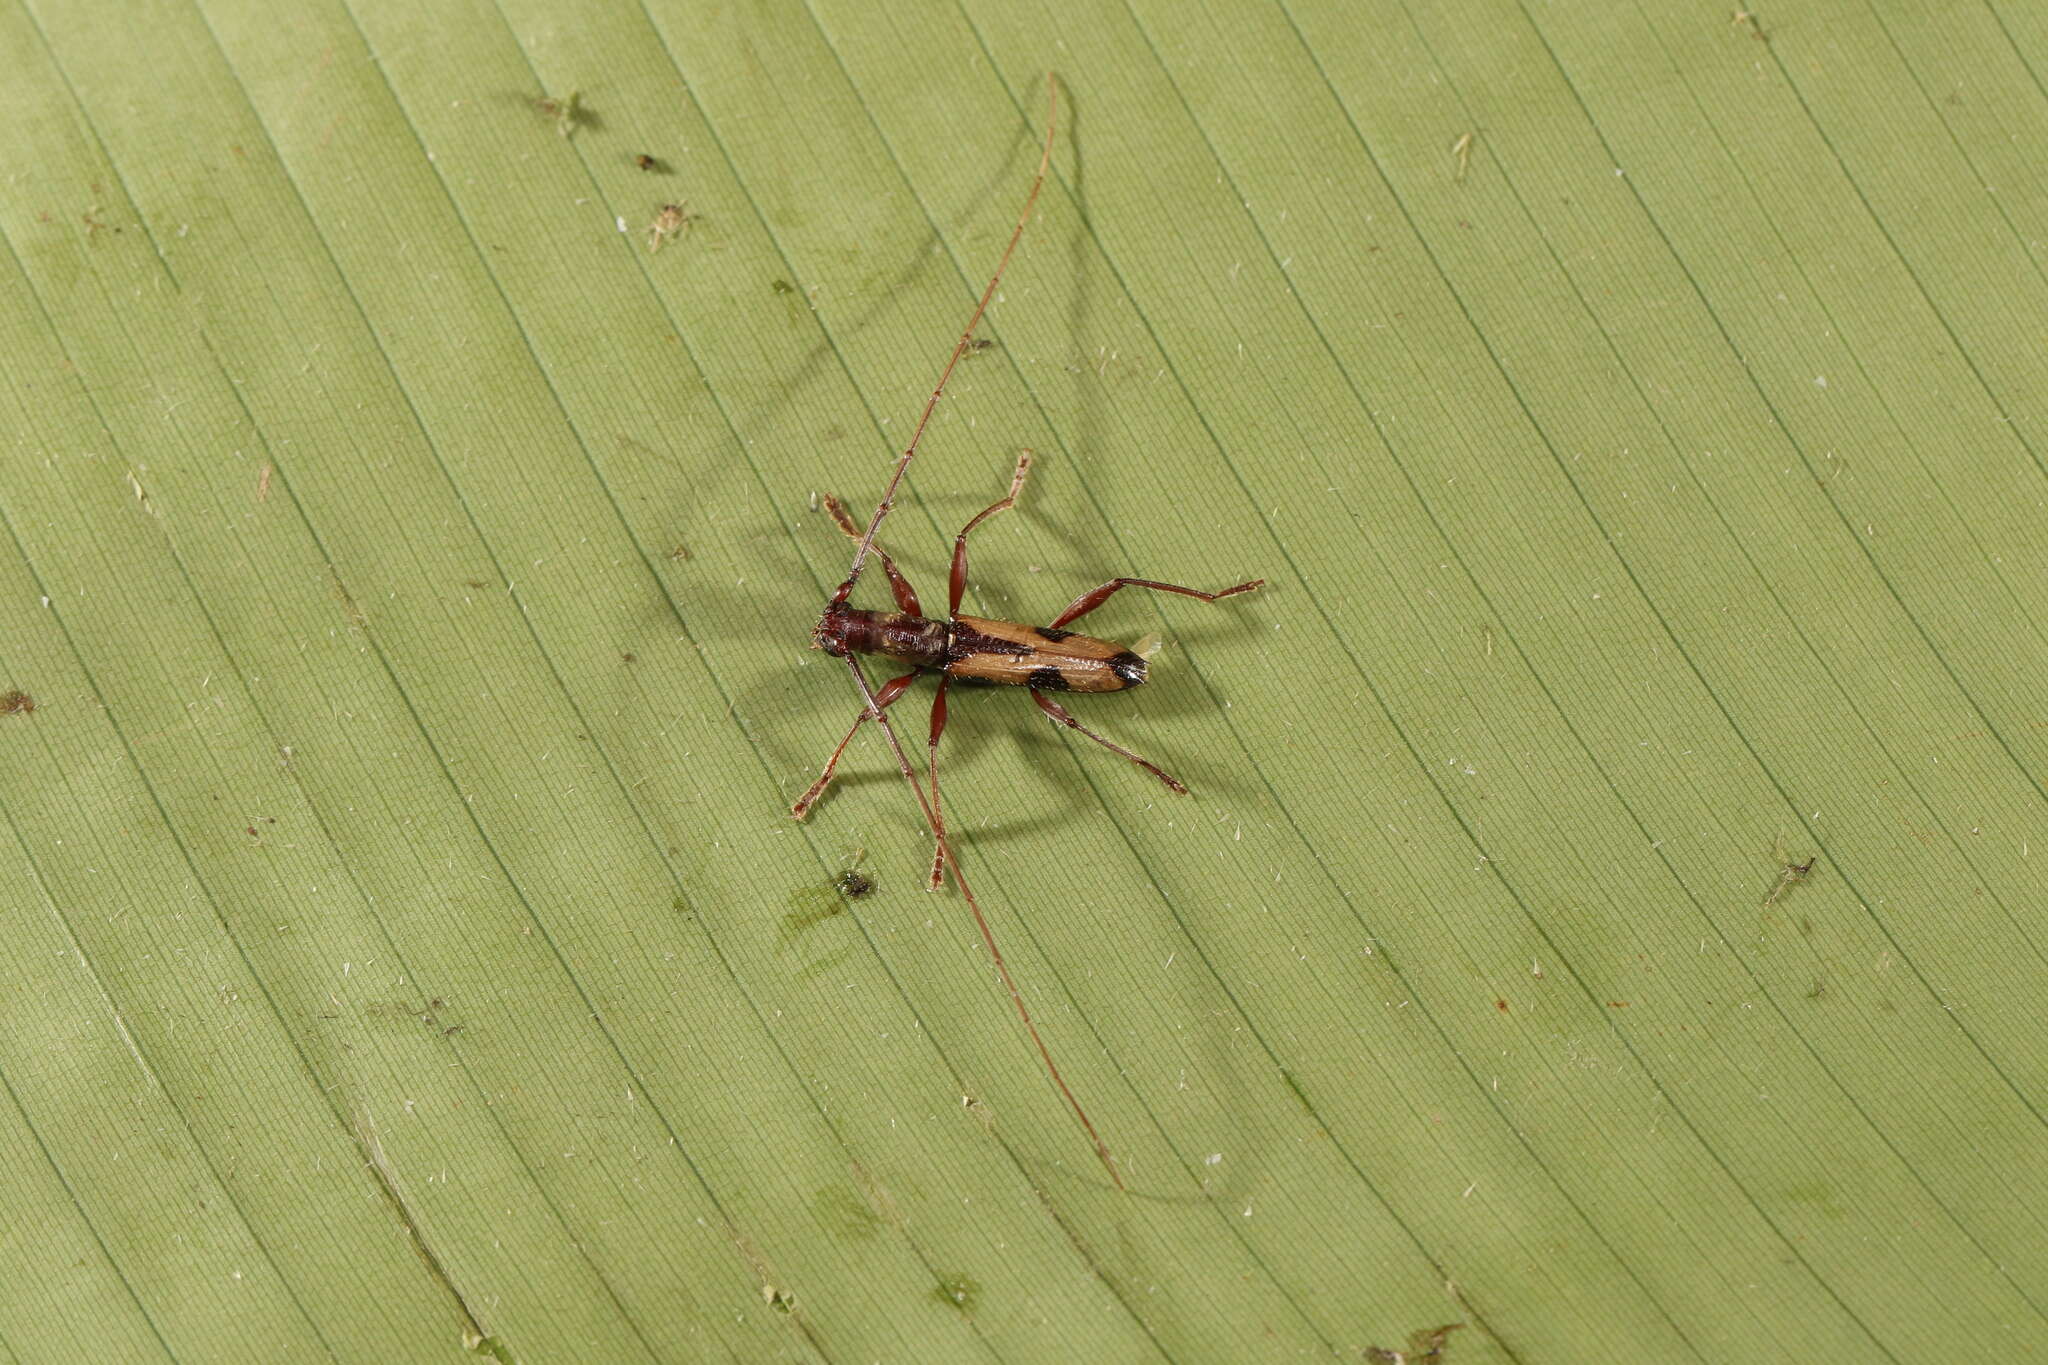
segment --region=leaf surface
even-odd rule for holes
[[[0,17],[0,336],[7,445],[0,485],[1,1347],[13,1359],[668,1359],[1280,1359],[1433,1348],[1442,1361],[1921,1359],[2044,1336],[2041,843],[2048,287],[2037,242],[2048,22],[2024,7],[1832,4],[1730,18],[1708,6],[871,4],[141,4],[28,3]],[[1084,628],[1158,649],[1142,692],[1074,701],[1076,714],[1188,782],[1182,799],[998,690],[956,693],[944,752],[946,808],[1028,1003],[1126,1174],[1117,1193],[1040,1068],[957,895],[920,890],[928,845],[886,751],[867,735],[808,824],[786,817],[858,703],[807,633],[849,552],[814,495],[874,498],[1029,184],[1051,67],[1064,105],[1052,181],[884,537],[932,604],[957,530],[1036,451],[1022,504],[976,533],[967,612],[1037,623],[1112,575],[1268,588],[1218,605],[1123,592]]]

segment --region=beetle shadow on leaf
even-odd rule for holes
[[[752,432],[787,418],[792,399],[810,385],[821,370],[838,370],[845,362],[838,338],[863,334],[881,314],[895,307],[908,286],[948,259],[940,229],[928,225],[918,235],[914,245],[900,252],[900,264],[887,280],[862,293],[869,293],[875,301],[848,320],[830,329],[814,306],[807,310],[815,320],[818,334],[795,367],[749,411],[736,417],[735,425],[743,432]],[[962,214],[954,229],[983,222],[990,205],[1016,178],[1016,152],[992,169],[969,201],[974,206]],[[1016,146],[1035,153],[1035,141],[1028,127],[1020,127]],[[778,279],[762,287],[780,294],[792,289],[788,282]],[[957,331],[942,331],[937,346],[949,345],[957,338]],[[889,446],[891,437],[886,429],[876,434],[885,449]],[[943,352],[935,351],[932,364],[943,358]]]

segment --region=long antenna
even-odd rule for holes
[[[952,869],[954,882],[968,904],[980,934],[1003,985],[1052,1082],[1089,1137],[1102,1164],[1119,1191],[1126,1188],[1110,1150],[1062,1074],[1027,1007],[989,923],[975,897],[932,801],[927,798],[891,721],[875,695],[853,651],[843,654],[864,703],[867,716],[878,725],[933,835],[939,860]],[[945,364],[855,552],[848,576],[831,598],[834,605],[846,603],[871,552],[880,524],[893,508],[894,499],[952,373],[969,346],[1025,230],[1048,173],[1057,125],[1057,88],[1055,75],[1047,73],[1048,110],[1045,138],[1036,175],[999,262]]]
[[[833,602],[847,601],[868,557],[881,522],[893,508],[895,495],[918,449],[923,434],[941,398],[951,374],[971,342],[975,328],[984,316],[1021,238],[1048,173],[1057,123],[1057,89],[1055,77],[1047,72],[1048,110],[1044,145],[1034,181],[996,269],[945,364],[933,390],[921,412],[909,442],[899,458],[891,478],[852,559],[849,575],[834,595]]]
[[[1017,1013],[1042,1060],[1046,1072],[1090,1138],[1099,1159],[1119,1191],[1126,1188],[1112,1154],[1087,1113],[1064,1078],[1027,1007],[988,922],[972,892],[964,871],[920,784],[885,710],[880,706],[855,655],[849,652],[844,656],[866,706],[868,716],[878,724],[935,837],[940,855],[951,868],[954,882],[969,905],[980,934]]]

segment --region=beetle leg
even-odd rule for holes
[[[968,534],[990,515],[1014,506],[1032,462],[1034,453],[1026,449],[1019,456],[1008,495],[986,508],[967,523],[956,538],[949,585],[949,616],[957,616],[967,581],[967,567],[966,544]]]
[[[1076,599],[1050,624],[1050,628],[1058,629],[1098,608],[1110,597],[1124,587],[1135,586],[1192,597],[1211,602],[1253,590],[1263,585],[1264,580],[1254,580],[1213,593],[1157,581],[1120,577],[1102,585]]]
[[[936,843],[934,859],[928,878],[928,889],[935,890],[942,884],[945,861],[946,845],[940,799],[937,760],[938,745],[947,722],[947,691],[951,678],[942,673],[939,677],[932,705],[928,749],[928,772]]]
[[[1084,726],[1063,707],[1036,688],[1029,688],[1031,695],[1039,707],[1056,723],[1079,732],[1100,745],[1126,758],[1150,772],[1176,794],[1188,795],[1188,789],[1179,781],[1149,761]]]
[[[794,818],[804,819],[833,777],[837,764],[862,723],[872,718],[865,707],[841,740],[816,781],[792,807],[791,813]],[[900,697],[923,671],[919,669],[891,680],[876,693],[877,708],[887,707]]]
[[[873,549],[882,565],[898,607],[909,615],[922,617],[922,611],[915,591],[898,569],[889,555],[878,546]],[[864,535],[854,524],[843,506],[836,497],[828,493],[823,496],[823,502],[843,532],[858,543]]]

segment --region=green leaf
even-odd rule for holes
[[[975,1360],[1904,1360],[2024,1348],[2048,1305],[2040,946],[2048,383],[2037,148],[2048,131],[2048,20],[2021,6],[1828,4],[1734,16],[1706,5],[864,5],[72,4],[35,0],[2,16],[0,661],[0,1353],[11,1359]],[[871,506],[1029,186],[1052,67],[1063,105],[1051,179],[988,321],[943,401],[885,540],[934,603],[957,526],[998,495],[1020,448],[1039,457],[1019,508],[977,531],[967,611],[1036,623],[1112,575],[1267,589],[1220,604],[1124,592],[1083,624],[1157,649],[1148,687],[1072,707],[1194,788],[1181,799],[1003,691],[956,691],[944,751],[945,809],[1025,1001],[1120,1166],[1119,1193],[1041,1066],[957,893],[921,890],[930,847],[886,750],[865,734],[808,824],[787,818],[858,703],[807,633],[849,554],[815,495]]]

